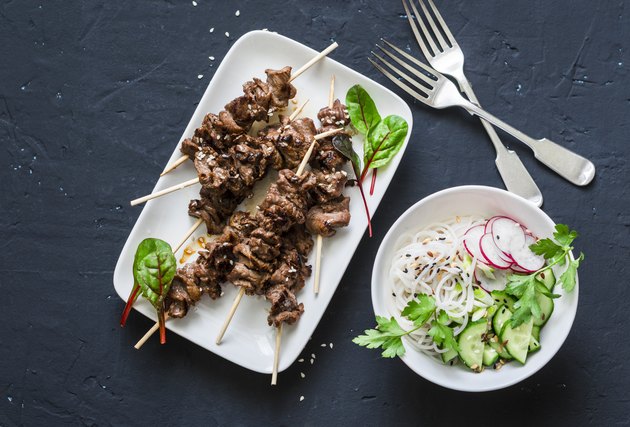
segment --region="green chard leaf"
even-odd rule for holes
[[[408,333],[401,328],[397,321],[393,317],[389,318],[380,316],[376,316],[377,325],[375,329],[369,329],[365,331],[365,335],[360,335],[353,339],[353,343],[372,349],[381,347],[384,350],[381,357],[391,358],[404,355],[405,351],[402,341],[402,337]]]
[[[413,322],[417,326],[421,326],[425,324],[435,311],[436,305],[434,297],[425,294],[421,294],[415,299],[410,301],[404,309],[401,314]]]
[[[149,238],[142,241],[138,247],[134,260],[134,268],[133,272],[135,281],[140,287],[143,296],[153,304],[156,309],[160,310],[164,298],[168,292],[176,271],[177,262],[169,244],[159,239]]]
[[[377,124],[381,119],[380,115],[373,100],[364,88],[359,85],[354,85],[347,92],[345,101],[350,118],[353,125],[361,134],[366,135],[371,127]]]
[[[333,147],[351,162],[357,181],[360,177],[361,169],[361,161],[357,153],[354,151],[350,137],[346,134],[334,136],[332,140]]]
[[[580,255],[577,259],[569,261],[568,267],[565,271],[560,277],[560,282],[562,283],[562,287],[565,291],[569,292],[573,290],[576,284],[577,270],[581,262],[584,258],[584,254],[580,252]]]
[[[377,123],[374,127],[370,128],[364,143],[364,161],[366,170],[380,167],[385,165],[392,159],[402,146],[408,131],[408,124],[401,116],[391,115]]]

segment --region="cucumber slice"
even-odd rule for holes
[[[540,341],[540,326],[533,325],[532,329],[532,333],[529,344],[528,349],[529,353],[536,351],[541,348]]]
[[[537,294],[536,299],[541,309],[541,316],[534,318],[534,325],[539,326],[543,326],[547,322],[551,315],[554,309],[554,304],[553,299],[541,294]]]
[[[490,293],[497,305],[503,305],[507,306],[510,311],[513,311],[513,306],[516,301],[513,297],[509,295],[504,291],[493,291]]]
[[[540,349],[541,346],[538,340],[532,335],[531,337],[530,335],[530,340],[528,346],[528,352],[531,353],[536,351]]]
[[[487,344],[486,344],[484,348],[483,355],[483,365],[488,367],[492,366],[496,363],[499,358],[499,354],[498,353],[494,348]]]
[[[453,349],[449,349],[447,352],[441,353],[441,357],[444,364],[448,363],[456,357],[458,356],[458,352],[457,351]]]
[[[484,319],[479,321],[470,323],[468,325],[461,333],[458,338],[459,355],[463,362],[470,368],[475,371],[480,372],[482,368],[484,347],[484,343],[482,341],[482,335],[486,333],[488,325],[486,320]]]
[[[542,282],[546,286],[549,291],[552,291],[556,283],[556,279],[554,274],[552,270],[551,269],[543,272],[536,276],[536,280],[537,279]]]
[[[534,325],[532,328],[532,336],[538,341],[540,341],[540,333],[541,327],[539,326]]]
[[[500,306],[497,311],[493,318],[492,323],[493,328],[495,332],[498,336],[502,329],[505,322],[511,318],[512,312],[505,306]]]
[[[500,334],[499,334],[501,342],[506,342],[505,347],[512,357],[524,365],[527,357],[529,342],[531,337],[533,324],[533,317],[527,322],[522,324],[515,328],[512,328],[510,321],[506,321]]]
[[[512,356],[508,353],[504,346],[502,346],[500,342],[496,341],[490,341],[489,344],[498,354],[502,359],[507,360],[511,360]]]

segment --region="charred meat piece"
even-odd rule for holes
[[[306,259],[306,258],[311,251],[314,245],[313,239],[311,235],[307,231],[304,225],[296,224],[283,236],[285,245],[291,245],[291,247],[295,247],[300,255],[301,256]]]
[[[281,256],[277,268],[272,274],[269,282],[271,286],[283,285],[293,292],[297,292],[304,287],[306,278],[310,277],[311,273],[311,267],[305,263],[305,259],[299,254],[295,247],[283,247]]]
[[[323,127],[335,128],[342,127],[349,125],[350,121],[348,112],[346,106],[338,99],[336,99],[333,104],[332,108],[328,107],[324,107],[318,112],[317,116],[321,123]]]
[[[259,108],[264,110],[265,114],[265,117],[258,119],[267,121],[269,116],[268,113],[272,99],[272,93],[268,84],[257,78],[253,78],[253,81],[246,82],[243,86],[243,92],[250,102],[255,103]]]
[[[347,159],[334,148],[332,141],[334,136],[329,137],[318,140],[318,148],[315,152],[313,157],[310,162],[315,168],[330,171],[337,171],[341,170]],[[326,131],[320,129],[320,133]]]
[[[228,219],[240,201],[229,193],[220,195],[205,194],[200,200],[192,200],[189,205],[189,215],[194,217],[203,219],[209,233],[214,234],[221,233],[225,224],[226,219]]]
[[[350,198],[346,197],[342,197],[337,201],[331,201],[320,205],[316,205],[311,208],[307,215],[306,226],[309,232],[320,235],[324,237],[328,237],[333,236],[336,232],[336,228],[344,227],[348,225],[350,220],[349,205]]]
[[[222,193],[230,176],[234,174],[236,170],[232,159],[228,156],[222,155],[210,147],[206,147],[201,150],[196,152],[193,158],[195,168],[199,177],[200,184],[204,187],[205,191],[213,193],[220,189]]]
[[[280,123],[267,127],[259,132],[259,136],[265,141],[273,144],[282,157],[283,161],[283,167],[291,169],[297,168],[312,142],[317,131],[312,120],[308,118],[299,118],[289,122],[289,117],[280,116]]]
[[[267,319],[269,324],[278,327],[283,323],[292,324],[297,321],[304,311],[304,307],[302,303],[298,303],[294,294],[286,287],[282,285],[269,288],[265,295],[266,299],[271,303],[270,313]]]
[[[234,99],[224,107],[227,112],[230,113],[235,123],[245,131],[251,127],[254,121],[268,120],[267,108],[258,104],[252,99],[245,95]]]
[[[344,171],[339,171],[327,173],[316,169],[312,171],[316,179],[316,184],[311,194],[317,204],[325,203],[331,200],[336,200],[341,196],[347,182],[347,173]]]
[[[199,300],[204,293],[208,294],[214,299],[218,298],[221,293],[221,288],[218,282],[210,282],[208,279],[208,267],[203,263],[194,262],[185,265],[177,271],[165,300],[165,306],[170,317],[184,317],[190,308]]]
[[[255,270],[240,262],[236,262],[233,268],[226,278],[236,286],[243,287],[248,295],[263,295],[265,287],[269,279],[270,275],[269,273]]]
[[[286,66],[279,70],[275,70],[269,69],[265,70],[267,77],[267,81],[271,94],[270,110],[275,110],[281,108],[286,107],[288,100],[294,98],[297,92],[296,88],[290,83],[292,67]]]
[[[295,224],[301,224],[305,222],[308,205],[307,192],[312,189],[315,183],[315,178],[310,172],[306,172],[299,176],[289,169],[285,169],[280,171],[278,180],[269,189],[260,207],[265,220],[263,223],[268,228],[281,232],[285,231]]]

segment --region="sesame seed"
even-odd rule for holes
[[[310,359],[310,364],[313,365],[314,361],[314,359]]]
[[[193,0],[192,3],[193,6],[197,6],[198,3],[197,2]]]
[[[213,33],[215,28],[213,27],[211,28],[210,28],[209,32],[212,33]]]
[[[227,37],[231,37],[230,36],[229,32],[225,32],[225,36]]]
[[[235,16],[238,16],[236,17],[240,16],[240,10],[238,10],[235,12]]]
[[[328,345],[326,343],[322,343],[321,346],[321,347],[325,347]]]
[[[300,376],[301,378],[305,378],[305,374],[302,372],[300,372]]]
[[[316,358],[315,354],[311,354],[311,356],[314,360]]]
[[[299,398],[300,402],[304,400],[305,399],[304,396],[300,396],[300,400]]]
[[[198,79],[202,79],[203,78],[203,74],[199,74],[197,77]]]
[[[212,61],[216,60],[215,59],[215,57],[213,56],[209,56],[209,59]]]
[[[333,347],[333,343],[330,343],[329,346],[332,350]]]

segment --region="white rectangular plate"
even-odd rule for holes
[[[225,295],[214,302],[205,296],[184,319],[174,319],[167,322],[168,329],[213,352],[239,365],[261,373],[271,373],[274,354],[275,329],[267,325],[266,319],[269,305],[263,298],[244,297],[221,344],[215,345],[215,339],[237,291],[231,284],[224,284]],[[189,137],[200,124],[206,112],[219,112],[227,102],[241,95],[241,85],[255,75],[264,79],[264,69],[291,65],[295,71],[315,55],[316,51],[281,35],[263,31],[252,31],[237,40],[220,65],[204,94],[182,137]],[[296,324],[283,329],[279,371],[286,369],[294,362],[308,341],[327,307],[367,227],[366,215],[357,188],[347,188],[345,193],[351,196],[350,208],[352,219],[348,227],[341,230],[333,237],[323,241],[320,293],[316,297],[312,291],[313,277],[308,280],[306,286],[296,297],[305,305],[305,312]],[[301,103],[310,100],[301,116],[315,118],[318,110],[327,105],[330,77],[335,74],[335,93],[343,102],[347,89],[356,84],[361,84],[373,98],[382,116],[393,114],[401,115],[409,123],[409,131],[401,150],[389,165],[379,169],[377,184],[373,196],[366,195],[371,213],[375,212],[397,168],[408,142],[412,127],[412,114],[406,103],[396,95],[379,84],[329,58],[325,58],[293,81],[298,91],[296,99]],[[195,220],[187,215],[187,207],[190,200],[198,197],[199,186],[195,185],[149,202],[142,211],[122,251],[114,273],[114,286],[120,297],[126,300],[133,284],[132,263],[137,246],[145,237],[156,237],[176,245]],[[189,162],[159,179],[153,191],[157,191],[195,177],[195,170]],[[134,307],[149,318],[155,319],[155,310],[146,300],[140,297]],[[356,151],[362,156],[363,137],[355,136],[353,140]],[[178,143],[168,163],[181,157]],[[266,191],[262,185],[256,188],[257,193]],[[203,225],[196,236],[205,235]],[[290,109],[295,109],[297,105],[290,103]]]

